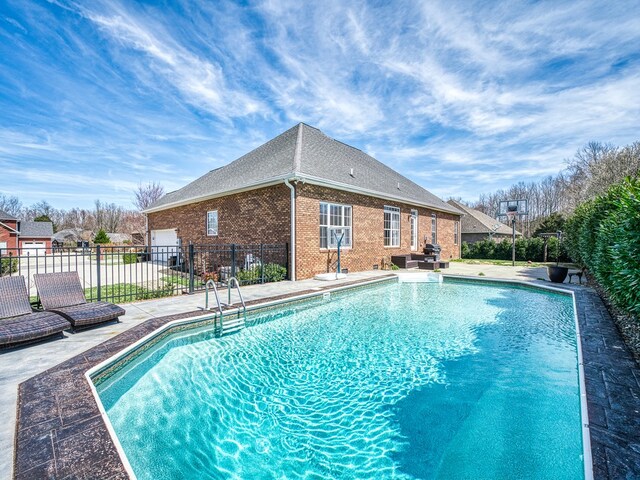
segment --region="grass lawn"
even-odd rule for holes
[[[452,262],[476,265],[487,265],[508,266],[512,266],[512,260],[480,259],[451,259]],[[556,264],[556,262],[533,262],[529,263],[528,261],[516,261],[514,266],[525,267],[539,267],[552,266]],[[572,263],[560,262],[559,266],[567,267],[571,269],[579,269],[576,265]]]
[[[111,301],[116,303],[164,297],[174,295],[174,285],[170,284],[153,289],[151,289],[134,284],[126,283],[101,286],[101,300],[106,301]],[[89,300],[97,300],[98,287],[84,289],[85,297]]]

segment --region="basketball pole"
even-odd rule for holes
[[[515,243],[516,239],[516,235],[515,224],[516,226],[515,214],[512,219],[512,266],[515,266],[516,252],[516,248]]]

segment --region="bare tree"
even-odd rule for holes
[[[96,225],[94,213],[86,209],[75,208],[63,212],[63,216],[61,224],[61,228],[73,228],[85,230],[94,230]]]
[[[94,214],[96,222],[96,228],[105,230],[108,233],[113,233],[117,232],[124,213],[123,208],[113,203],[109,204],[103,203],[99,200],[95,200],[95,209]]]
[[[151,182],[145,185],[140,183],[134,193],[135,196],[134,201],[134,205],[140,210],[145,210],[156,201],[164,195],[164,187],[154,182]]]
[[[15,196],[5,196],[4,194],[0,194],[0,209],[6,213],[15,217],[21,216],[22,210],[22,204],[19,199]]]
[[[526,220],[518,223],[516,227],[529,236],[545,219],[556,213],[569,214],[581,203],[603,193],[613,184],[621,181],[628,176],[640,176],[640,142],[635,142],[622,148],[596,142],[591,142],[579,150],[572,159],[567,161],[568,167],[556,175],[547,177],[538,182],[512,184],[508,189],[480,195],[473,207],[495,218],[500,200],[517,199],[524,199],[528,200],[529,214]]]

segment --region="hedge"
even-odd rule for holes
[[[587,267],[612,300],[619,308],[637,315],[640,314],[640,178],[627,178],[626,180],[609,188],[606,194],[600,196],[579,206],[567,222],[567,247],[570,255],[577,264]]]
[[[512,241],[509,239],[504,239],[498,243],[488,239],[470,244],[462,242],[462,258],[479,259],[512,260]],[[537,237],[526,239],[528,238],[516,238],[516,261],[531,261],[540,262],[544,261],[544,239]],[[556,237],[552,237],[548,239],[547,256],[547,261],[555,261],[557,252],[558,243]],[[569,260],[564,243],[560,244],[560,261],[565,261]]]

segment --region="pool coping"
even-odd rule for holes
[[[165,317],[152,318],[81,354],[19,384],[14,457],[14,478],[76,478],[80,477],[114,479],[134,478],[119,444],[106,422],[94,396],[93,383],[87,380],[87,373],[115,357],[119,356],[146,337],[151,337],[171,323],[180,324],[211,316],[199,310]],[[591,398],[584,388],[584,373],[582,351],[583,337],[580,333],[580,318],[587,313],[578,309],[576,290],[536,284],[527,281],[445,275],[445,279],[468,281],[476,283],[516,284],[529,288],[556,291],[573,296],[578,338],[578,358],[581,382],[581,411],[588,413]],[[325,293],[388,281],[397,281],[395,274],[382,277],[317,288],[311,290],[253,301],[247,304],[256,309],[321,296]],[[593,478],[594,461],[598,462],[597,473],[607,472],[607,458],[600,454],[593,456],[599,445],[589,441],[591,447],[584,457],[585,478]],[[589,423],[583,417],[583,434],[589,431]],[[610,473],[597,478],[617,478]],[[591,466],[591,476],[586,472],[587,464]]]

